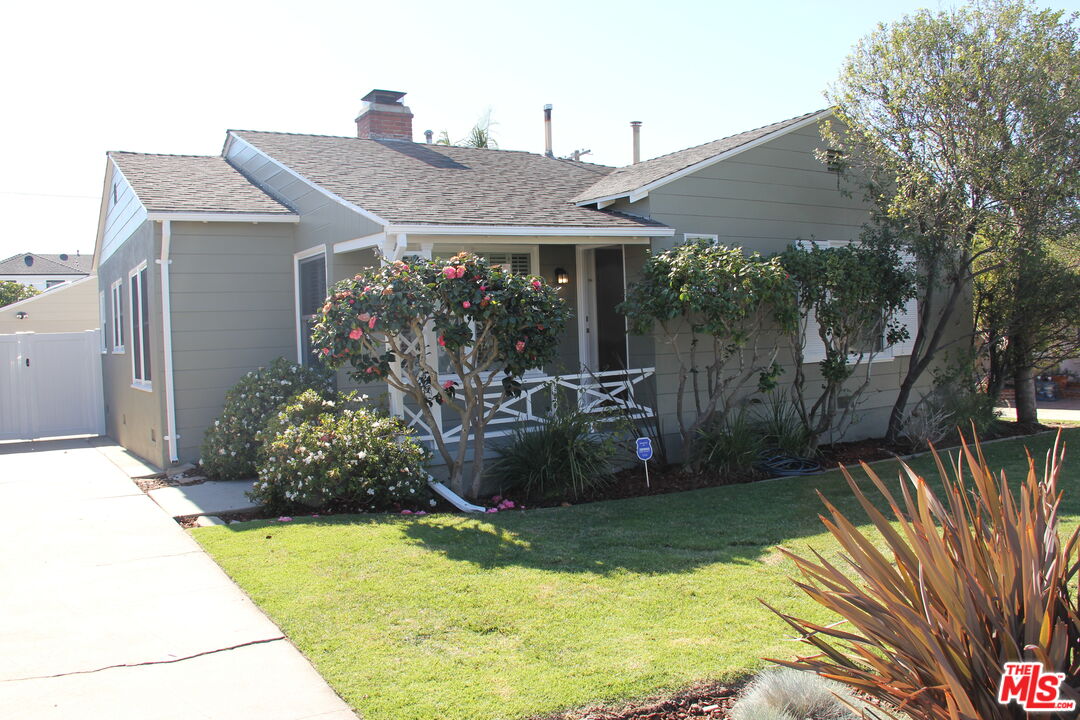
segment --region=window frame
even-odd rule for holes
[[[719,238],[718,234],[710,233],[683,233],[684,242],[688,242],[692,240],[697,240],[701,239],[710,241],[715,244],[719,244]]]
[[[310,367],[312,358],[304,356],[304,345],[305,321],[308,316],[302,314],[301,264],[316,261],[320,255],[323,261],[323,272],[324,288],[328,292],[331,284],[330,279],[327,245],[323,244],[294,254],[294,296],[296,335],[296,356],[298,365]]]
[[[110,302],[112,317],[112,336],[110,339],[112,354],[125,354],[123,299],[123,279],[118,279],[110,285]]]
[[[132,344],[132,377],[131,388],[152,393],[152,364],[150,360],[151,348],[149,328],[149,317],[150,307],[147,281],[149,277],[147,261],[144,260],[128,273],[129,295],[132,301],[129,313],[129,334]]]

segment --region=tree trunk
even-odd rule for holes
[[[1031,428],[1037,425],[1036,370],[1032,366],[1030,358],[1031,354],[1029,340],[1021,335],[1013,335],[1010,339],[1010,349],[1014,364],[1013,375],[1015,394],[1015,402],[1018,424],[1027,428]]]
[[[474,423],[472,475],[470,499],[475,502],[479,501],[482,484],[484,468],[484,454],[485,440],[483,428],[478,427],[479,423]],[[463,433],[462,443],[466,441]]]
[[[1017,421],[1020,425],[1030,428],[1038,424],[1037,415],[1036,387],[1035,382],[1036,374],[1033,368],[1027,367],[1018,368],[1014,374],[1015,401],[1017,416]]]

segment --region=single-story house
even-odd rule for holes
[[[73,255],[65,253],[55,254],[47,254],[26,252],[17,254],[0,261],[0,281],[12,281],[31,286],[40,291],[68,282],[72,282],[88,276],[92,273],[93,255],[83,256],[78,253]]]
[[[391,259],[413,254],[440,258],[467,248],[518,271],[557,280],[574,314],[554,365],[525,379],[527,391],[558,375],[568,387],[610,378],[612,394],[668,419],[675,413],[673,351],[652,337],[630,337],[616,307],[650,251],[664,250],[688,237],[704,236],[764,253],[779,251],[799,238],[831,242],[853,241],[870,214],[862,199],[840,192],[837,176],[813,154],[823,145],[817,127],[830,111],[815,112],[619,169],[526,152],[433,145],[413,142],[412,115],[398,92],[374,91],[364,98],[355,138],[240,130],[228,130],[220,156],[177,156],[114,152],[108,153],[96,251],[105,346],[103,369],[107,434],[157,466],[197,459],[205,428],[220,412],[225,391],[249,370],[282,355],[308,362],[308,327],[330,284],[377,262],[376,249]],[[881,354],[874,368],[874,390],[853,434],[880,435],[911,349],[900,345]],[[428,428],[386,385],[363,388],[426,433],[453,434],[453,427]],[[518,404],[500,416],[496,431],[529,416]]]

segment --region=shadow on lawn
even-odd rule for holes
[[[851,496],[833,477],[819,477],[715,488],[669,495],[558,508],[475,516],[434,517],[424,521],[405,521],[401,533],[429,551],[488,570],[516,566],[559,572],[605,574],[623,572],[666,574],[691,572],[702,566],[719,563],[749,563],[778,555],[775,546],[797,544],[798,539],[822,533],[824,529],[817,517],[820,504],[814,491],[818,486],[845,506],[842,496]]]

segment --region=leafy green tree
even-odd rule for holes
[[[1053,225],[1075,213],[1080,109],[1080,55],[1077,48],[1076,16],[1040,9],[1022,0],[987,0],[953,10],[934,12],[925,9],[879,29],[861,41],[844,63],[839,80],[827,94],[845,128],[826,132],[837,149],[846,149],[849,162],[860,164],[878,184],[877,199],[893,219],[906,223],[922,272],[920,315],[911,358],[890,416],[888,439],[896,439],[914,386],[946,343],[947,332],[974,279],[987,269],[976,266],[981,256],[992,249],[979,246],[979,238],[987,238],[994,248],[1012,236],[1031,246]],[[1027,276],[1023,283],[1023,293],[1038,293],[1038,277]],[[1034,392],[1029,377],[1017,393]]]
[[[676,411],[685,457],[693,457],[693,447],[699,431],[717,422],[723,422],[750,380],[756,377],[762,390],[772,386],[778,373],[776,333],[789,334],[798,322],[794,286],[777,258],[764,259],[756,254],[746,256],[741,248],[724,246],[699,238],[650,256],[643,268],[641,278],[627,288],[626,299],[617,309],[628,318],[631,332],[642,335],[658,331],[661,341],[672,349],[677,363]]]
[[[463,252],[444,262],[412,257],[370,269],[334,285],[312,333],[313,346],[331,368],[351,364],[350,376],[364,383],[381,379],[410,398],[431,430],[435,444],[449,469],[451,487],[464,492],[467,451],[472,448],[473,456],[468,494],[477,499],[484,470],[485,429],[507,399],[521,394],[520,375],[553,360],[569,313],[558,292],[539,277],[513,274],[471,253]],[[456,447],[440,431],[436,405],[450,408],[462,418]],[[440,381],[439,377],[439,356],[446,360],[454,377]],[[497,398],[485,397],[491,391],[498,392]]]
[[[831,431],[846,428],[872,379],[871,368],[873,359],[887,347],[907,338],[908,331],[896,318],[915,291],[914,271],[905,263],[888,233],[872,225],[864,233],[863,241],[844,246],[823,248],[813,244],[800,243],[780,255],[780,261],[798,287],[800,319],[797,331],[792,334],[795,374],[791,389],[796,408],[810,438],[810,448],[816,447],[821,437]],[[806,333],[814,330],[825,348],[825,358],[819,364],[822,382],[819,393],[811,393],[803,367]],[[848,398],[841,408],[841,394]]]
[[[977,278],[974,286],[976,339],[976,353],[985,359],[987,374],[987,394],[996,399],[1007,381],[1029,368],[1034,371],[1043,369],[1080,354],[1080,253],[1065,244],[1053,243],[1022,253],[1008,246],[999,254],[984,255],[982,260],[990,269]],[[1029,275],[1038,275],[1038,292],[1017,294]]]
[[[12,304],[32,297],[40,294],[40,291],[31,286],[22,284],[14,281],[0,281],[0,307]]]

